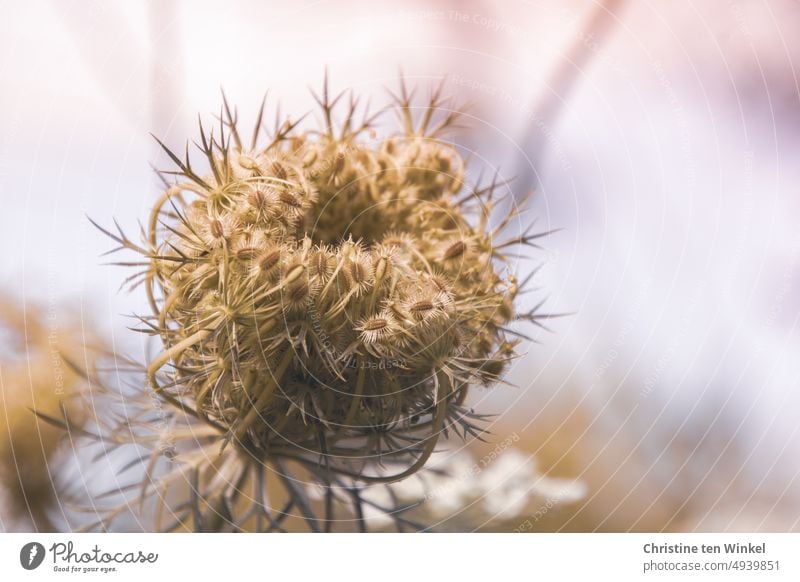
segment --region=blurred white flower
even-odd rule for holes
[[[370,527],[379,529],[391,525],[393,520],[374,506],[386,507],[397,501],[406,505],[418,504],[409,515],[425,515],[428,521],[456,520],[461,525],[460,529],[482,527],[495,523],[524,517],[558,505],[574,503],[585,497],[587,490],[585,483],[574,479],[550,477],[541,473],[535,457],[509,447],[487,463],[488,456],[478,460],[467,450],[435,453],[424,470],[411,478],[383,487],[372,487],[362,490],[365,517]],[[323,491],[316,489],[315,494],[321,498]]]

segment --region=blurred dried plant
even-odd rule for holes
[[[100,418],[97,432],[85,434],[115,446],[133,442],[150,450],[145,481],[129,486],[138,490],[140,507],[154,497],[156,515],[173,514],[170,525],[157,518],[157,529],[278,531],[294,509],[312,531],[333,527],[335,507],[344,495],[353,504],[348,510],[362,529],[365,504],[385,512],[402,528],[418,526],[403,520],[396,504],[381,506],[360,493],[361,487],[398,482],[422,469],[441,437],[481,435],[480,416],[463,406],[470,385],[500,382],[522,334],[510,327],[518,320],[539,323],[540,312],[516,313],[513,302],[522,287],[511,272],[510,254],[517,245],[532,245],[547,232],[506,235],[521,213],[499,179],[469,188],[465,183],[465,159],[441,136],[458,124],[459,112],[439,86],[421,106],[403,84],[393,103],[402,129],[377,140],[374,116],[349,92],[330,97],[327,82],[317,97],[322,129],[301,129],[301,120],[278,119],[262,145],[264,103],[250,137],[243,136],[236,113],[225,100],[216,134],[200,125],[199,148],[209,169],[199,174],[189,161],[164,148],[177,170],[161,173],[166,189],[153,208],[139,244],[119,230],[105,233],[141,259],[120,264],[144,267],[129,278],[132,288],[143,284],[153,313],[141,318],[140,330],[159,338],[165,349],[146,366],[147,390],[125,392],[124,408]],[[307,483],[317,483],[325,492],[322,519],[309,497]],[[102,374],[91,373],[95,398],[120,395],[103,387]],[[189,498],[173,503],[170,497],[188,481]],[[128,498],[105,517],[114,518],[128,509]],[[502,205],[509,209],[491,226],[492,211]],[[265,497],[285,497],[282,508]]]
[[[83,408],[74,397],[81,386],[81,379],[64,358],[83,361],[95,357],[85,347],[87,330],[69,314],[61,322],[55,313],[29,303],[23,311],[19,298],[3,294],[0,298],[0,332],[3,338],[3,351],[0,357],[0,383],[2,387],[2,412],[0,416],[0,488],[6,499],[5,508],[16,529],[32,529],[38,531],[52,531],[54,527],[50,517],[56,505],[57,459],[62,431],[34,415],[34,410],[59,417],[67,410],[75,426],[80,426],[84,420]]]

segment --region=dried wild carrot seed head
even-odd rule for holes
[[[516,316],[512,306],[519,287],[507,274],[505,247],[527,241],[523,236],[498,245],[493,238],[510,223],[513,212],[493,230],[487,226],[498,184],[472,188],[465,187],[465,162],[456,148],[440,137],[458,116],[445,108],[438,91],[417,122],[405,91],[395,104],[404,128],[377,142],[369,139],[373,117],[357,121],[353,105],[338,128],[332,121],[335,101],[327,98],[327,89],[320,101],[325,127],[308,131],[289,121],[280,124],[268,144],[258,144],[258,128],[248,144],[228,108],[217,135],[200,128],[200,146],[209,168],[203,176],[170,152],[182,181],[169,187],[152,211],[146,279],[154,309],[153,320],[165,350],[148,368],[153,389],[192,406],[198,415],[225,433],[226,441],[261,460],[288,456],[319,466],[321,454],[329,468],[370,479],[362,465],[378,458],[398,464],[402,469],[384,480],[405,477],[423,465],[441,433],[451,428],[473,429],[462,403],[471,385],[497,381],[515,352],[506,327]]]

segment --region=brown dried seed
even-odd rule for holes
[[[430,301],[426,300],[422,300],[414,303],[409,308],[412,313],[418,314],[433,310],[435,308],[434,304]]]
[[[332,168],[332,174],[336,175],[339,174],[344,167],[345,161],[344,155],[340,153],[335,159]]]
[[[287,172],[285,168],[281,163],[277,161],[273,161],[271,165],[271,170],[275,177],[284,180],[287,178]]]
[[[278,197],[281,203],[294,208],[300,208],[301,204],[297,197],[287,191],[281,190]]]
[[[318,274],[322,274],[327,271],[329,262],[327,258],[324,253],[319,253],[316,258],[317,259],[316,264],[316,270]]]
[[[250,192],[248,196],[248,203],[253,207],[258,209],[262,208],[266,206],[267,199],[265,194],[261,189],[257,189]]]
[[[215,219],[210,222],[210,231],[213,237],[219,239],[223,238],[225,236],[223,226],[219,220]]]
[[[437,275],[430,276],[430,282],[441,292],[448,292],[448,284],[446,279],[441,276]]]
[[[295,285],[291,286],[288,293],[289,300],[293,303],[301,303],[308,297],[309,293],[309,286],[307,281],[301,281]]]
[[[315,254],[310,262],[312,274],[321,277],[328,277],[332,271],[331,261],[329,256],[323,251],[320,251]]]
[[[272,250],[264,254],[259,261],[259,267],[262,272],[267,272],[271,270],[276,266],[279,261],[280,257],[280,252],[277,250]]]
[[[349,266],[349,272],[352,279],[355,283],[361,283],[365,281],[367,277],[366,269],[363,265],[358,262],[351,262]]]
[[[241,260],[247,260],[251,259],[255,257],[258,251],[258,249],[254,247],[244,247],[239,249],[236,253],[237,258]]]
[[[467,246],[465,242],[461,241],[457,241],[449,246],[446,250],[444,254],[444,260],[451,260],[460,256],[466,251]]]
[[[376,318],[365,321],[362,326],[363,331],[378,331],[388,327],[389,323],[387,319],[381,318]]]

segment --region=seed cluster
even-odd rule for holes
[[[497,185],[465,187],[465,159],[439,136],[457,120],[437,93],[417,116],[405,91],[396,103],[403,129],[378,140],[373,129],[374,116],[356,122],[357,103],[353,98],[341,124],[332,121],[338,99],[330,100],[326,92],[319,100],[325,125],[321,131],[307,130],[289,121],[278,124],[267,145],[257,145],[261,114],[252,140],[245,144],[227,103],[216,137],[200,127],[200,147],[210,167],[206,175],[197,174],[188,163],[168,151],[182,180],[169,186],[152,211],[146,251],[149,266],[144,276],[154,312],[147,327],[162,338],[165,349],[149,366],[150,382],[159,393],[192,405],[199,416],[224,430],[229,441],[262,458],[310,454],[350,460],[373,457],[407,459],[404,476],[424,464],[441,432],[470,425],[461,406],[471,384],[498,382],[517,342],[506,339],[506,327],[515,317],[513,303],[519,287],[508,272],[503,248],[523,241],[520,237],[499,246],[493,239],[510,222],[513,212],[492,229],[488,225]]]

